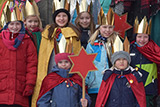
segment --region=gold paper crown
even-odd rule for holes
[[[5,27],[4,26],[7,22],[7,18],[5,13],[3,9],[1,16],[0,24],[1,22],[1,27]]]
[[[130,49],[129,51],[130,47],[130,43],[127,37],[126,36],[124,42],[123,43],[118,35],[117,35],[114,42],[112,49],[113,49],[112,52],[113,53],[119,51],[125,51],[129,53]]]
[[[39,16],[38,6],[37,5],[34,0],[30,2],[27,0],[25,5],[24,12],[24,16],[26,17],[32,15],[38,15]]]
[[[77,0],[77,4],[76,6],[77,14],[79,14],[79,13],[87,11],[87,12],[91,12],[92,2],[93,1],[82,0],[79,4]]]
[[[11,21],[17,18],[13,18],[17,16],[17,13],[15,13],[16,12],[16,9],[14,9],[14,11],[12,13],[9,8],[13,7],[13,5],[14,3],[13,3],[13,0],[8,0],[5,5],[2,11],[1,17],[0,17],[0,22],[2,27],[3,27],[7,22]],[[13,17],[13,16],[15,16]],[[12,17],[11,16],[12,16]],[[18,20],[18,19],[17,20]]]
[[[12,21],[22,20],[22,14],[19,9],[18,6],[15,6],[13,10],[11,11],[7,5],[7,12],[6,10],[5,17],[7,18],[5,18],[7,22]]]
[[[112,49],[112,53],[122,50],[123,50],[123,44],[119,36],[117,35],[114,42]]]
[[[116,52],[119,51],[125,51],[129,53],[130,45],[130,44],[127,37],[126,37],[124,42],[123,43],[119,36],[118,34],[115,38],[115,40],[113,44],[111,44],[111,48],[107,50],[107,52],[109,59],[111,59],[111,55]]]
[[[138,20],[137,16],[134,23],[134,33],[142,33],[150,35],[151,33],[151,19],[149,22],[149,24],[148,24],[146,16],[141,20],[140,25]]]
[[[0,22],[0,29],[3,27],[1,21]]]
[[[108,15],[105,15],[103,10],[102,7],[98,16],[98,24],[101,25],[114,25],[114,13],[112,9],[110,7],[107,14]]]
[[[69,11],[70,9],[70,2],[67,0],[53,0],[53,14],[54,12],[54,11],[59,9],[64,8]]]

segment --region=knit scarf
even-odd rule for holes
[[[98,40],[101,41],[107,42],[107,38],[104,37],[100,35],[98,35]]]
[[[21,43],[25,35],[24,33],[19,33],[17,37],[13,40],[10,40],[11,33],[10,33],[8,29],[7,30],[3,30],[2,33],[2,38],[3,42],[8,49],[11,50],[16,50],[19,46]]]

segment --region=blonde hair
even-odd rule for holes
[[[33,17],[37,17],[38,21],[39,21],[39,23],[38,27],[42,30],[43,29],[42,26],[42,22],[39,16],[37,15],[31,15],[27,16],[24,20],[25,21],[28,19],[26,18]]]
[[[93,45],[95,40],[96,40],[97,37],[100,33],[99,27],[90,38],[90,39],[87,41],[91,43],[91,45]],[[114,31],[107,39],[107,43],[114,43],[116,37],[119,33]]]

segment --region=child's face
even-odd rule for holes
[[[100,29],[101,36],[105,37],[106,38],[107,38],[112,34],[114,30],[114,26],[110,25],[101,25],[99,29]]]
[[[123,70],[127,68],[128,66],[128,61],[124,58],[120,58],[116,60],[115,64],[114,64],[117,69]]]
[[[31,30],[32,32],[35,28],[39,26],[39,18],[38,20],[37,16],[31,16],[27,17],[25,21],[24,20],[24,24],[27,26],[25,27],[29,29],[27,30]]]
[[[84,28],[88,28],[90,24],[91,20],[90,15],[88,12],[85,12],[81,13],[81,14],[79,18],[79,24]]]
[[[68,70],[71,66],[71,63],[67,60],[62,60],[58,62],[58,66],[59,68]]]
[[[22,26],[20,22],[18,21],[11,21],[8,25],[8,27],[9,31],[13,33],[17,33],[21,30]]]
[[[137,34],[136,39],[137,44],[141,46],[143,46],[149,42],[149,35],[147,34]]]
[[[56,16],[55,20],[56,24],[60,27],[62,27],[66,26],[66,25],[68,22],[68,17],[66,13],[62,12],[61,12]]]

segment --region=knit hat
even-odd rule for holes
[[[70,11],[66,11],[68,10],[61,8],[63,9],[59,9],[54,12],[52,16],[53,20],[54,24],[55,23],[55,19],[57,15],[61,12],[63,12],[67,14],[68,18],[68,23],[70,20],[71,16],[69,12]]]
[[[55,59],[56,65],[57,65],[59,61],[64,60],[68,60],[72,65],[72,63],[68,56],[70,55],[74,55],[73,54],[67,53],[59,53],[55,55]]]
[[[118,51],[114,53],[111,57],[112,66],[113,65],[114,65],[116,60],[120,58],[125,58],[128,62],[130,65],[131,59],[129,53],[124,51]]]

